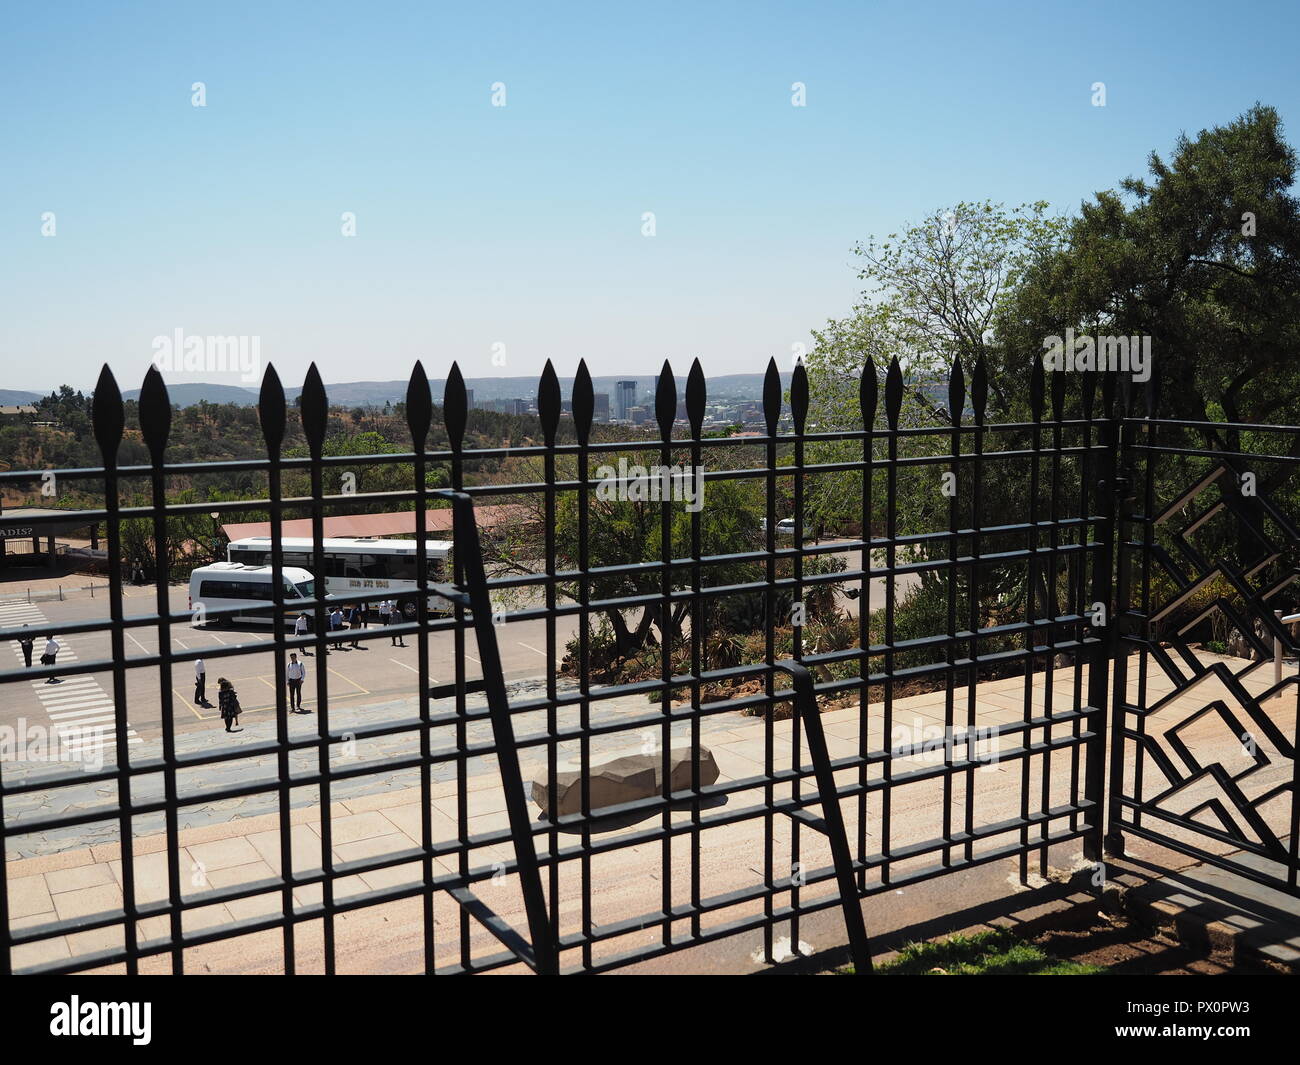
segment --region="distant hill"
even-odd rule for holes
[[[173,405],[187,407],[205,400],[214,404],[232,403],[244,406],[252,406],[258,402],[258,390],[235,386],[210,383],[180,383],[168,385],[168,392]],[[123,399],[138,399],[140,394],[139,388],[123,392]]]
[[[405,401],[407,381],[326,383],[326,391],[330,404],[342,407],[377,406]],[[220,384],[182,383],[167,386],[173,404],[184,407],[202,402],[256,405],[259,389]],[[520,398],[534,400],[537,394],[538,378],[534,376],[466,378],[466,387],[474,392],[475,402]],[[723,375],[707,378],[709,398],[762,398],[764,373]],[[619,375],[593,378],[593,391],[613,395],[618,381],[636,380],[638,399],[654,392],[654,375]],[[435,403],[441,404],[446,384],[445,379],[431,379],[430,386]],[[559,377],[561,392],[567,398],[572,393],[573,377]],[[286,398],[292,403],[301,391],[301,386],[286,386]],[[685,370],[675,379],[679,396],[685,393],[686,374]],[[37,398],[36,393],[0,392],[0,396],[10,395]],[[122,393],[126,399],[138,399],[137,389]],[[790,372],[783,372],[781,376],[783,388],[789,385]],[[25,399],[3,400],[12,403],[30,401]]]
[[[0,405],[18,405],[32,403],[48,394],[17,390],[5,389],[0,389]]]

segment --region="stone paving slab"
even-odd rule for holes
[[[26,853],[11,854],[7,869],[15,928],[121,909],[122,867],[115,822],[103,834],[76,841],[67,833],[50,833]],[[181,820],[178,860],[182,894],[189,899],[216,888],[252,883],[279,875],[281,820],[275,791],[210,810],[186,810]],[[329,812],[332,863],[378,857],[416,848],[421,837],[421,796],[414,771],[394,773],[379,766],[375,776],[335,782]],[[594,921],[624,921],[655,905],[663,862],[670,864],[674,904],[690,902],[689,837],[679,837],[667,848],[657,844],[626,846],[592,857]],[[420,968],[421,909],[418,899],[387,903],[338,916],[340,971],[398,971]],[[751,884],[761,872],[764,826],[760,819],[702,827],[700,876],[709,895]],[[968,789],[961,776],[897,786],[892,791],[891,848],[941,835],[945,807],[960,816]],[[724,782],[761,774],[767,723],[724,713],[700,721],[701,735],[718,760]],[[281,936],[258,933],[188,951],[214,971],[276,971],[280,965]],[[997,822],[1018,813],[1023,780],[1021,766],[993,765],[974,771],[971,784],[977,824]],[[494,759],[475,758],[466,782],[468,827],[471,835],[507,828]],[[167,856],[161,821],[150,831],[139,817],[133,846],[138,903],[166,898]],[[322,868],[321,809],[302,787],[288,811],[294,868],[300,874]],[[15,966],[44,965],[122,938],[119,928],[72,933],[22,947],[14,956]],[[282,894],[277,890],[185,912],[187,930],[279,911]],[[419,863],[406,864],[339,878],[333,886],[336,899],[376,889],[421,883]],[[454,763],[436,769],[431,797],[435,840],[455,840],[457,809]],[[855,706],[822,715],[835,757],[848,757],[858,750],[859,709]],[[195,785],[208,788],[275,775],[274,756],[216,766]],[[479,885],[501,917],[523,928],[522,900],[512,876]],[[841,803],[850,837],[879,850],[879,796],[873,796],[860,825],[858,802]],[[438,896],[435,939],[441,959],[456,955],[461,920],[455,906]],[[982,685],[976,717],[983,723],[1019,721],[1023,704],[985,697]],[[410,705],[395,703],[331,713],[332,725],[346,729],[350,712],[372,722],[411,714]],[[894,702],[894,722],[931,721],[935,692]],[[1069,801],[1071,781],[1068,751],[1053,755],[1048,804]],[[778,817],[773,824],[774,869],[789,867],[794,835],[790,822]],[[580,917],[572,871],[562,866],[560,912],[570,933]],[[1189,731],[1189,738],[1226,757],[1225,743],[1236,743],[1207,718]],[[789,761],[795,724],[790,719],[770,723],[778,764]],[[809,868],[830,863],[822,837],[802,832],[800,858]],[[510,858],[509,842],[475,848],[467,859],[472,869]],[[320,949],[311,947],[313,922],[298,929],[302,970],[319,963]],[[603,710],[632,720],[655,709],[639,696]],[[1073,673],[1062,669],[1055,678],[1058,710],[1072,706]],[[636,730],[593,740],[593,750],[621,750],[641,734]],[[760,803],[761,787],[729,795],[723,814]],[[232,738],[219,730],[193,740],[205,749],[259,735],[252,728]],[[1041,794],[1042,758],[1033,759],[1027,773],[1035,807]],[[165,917],[142,920],[139,933],[149,939],[168,934]],[[882,745],[881,706],[870,706],[870,746]],[[298,907],[321,899],[320,885],[304,885],[292,893]],[[474,951],[490,953],[498,949],[476,924],[470,933]],[[525,775],[543,765],[545,747],[532,747],[524,754]],[[989,684],[991,697],[1023,689],[1023,678]],[[652,928],[617,941],[620,951],[661,934]],[[5,813],[20,819],[53,809],[47,802]],[[600,832],[604,841],[639,830],[644,821]],[[894,773],[927,763],[920,757],[893,759]],[[528,698],[541,682],[514,686],[512,699]],[[485,720],[469,726],[476,739],[488,739],[490,726]],[[985,841],[991,847],[1018,838],[1019,830]],[[145,969],[166,972],[166,957],[148,960]],[[456,858],[435,861],[435,871],[451,871]],[[857,768],[837,774],[845,784],[857,779]],[[673,811],[672,822],[686,824],[690,811]],[[536,836],[543,855],[552,833]],[[562,847],[573,839],[562,831],[554,834]],[[789,794],[790,784],[773,788],[778,797]],[[965,719],[964,696],[956,720]]]

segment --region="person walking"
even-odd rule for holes
[[[390,624],[395,625],[399,624],[402,618],[400,607],[396,601],[389,601],[389,610]],[[391,644],[394,646],[405,648],[404,638],[400,634],[392,635]]]
[[[206,698],[205,686],[206,682],[206,667],[203,659],[198,657],[195,661],[195,692],[194,699],[196,706],[206,707],[211,705]]]
[[[302,689],[306,674],[304,663],[300,662],[296,653],[290,653],[290,660],[286,666],[286,674],[290,711],[305,712],[302,708]]]
[[[391,605],[387,599],[383,599],[377,604],[378,623],[381,628],[385,628],[390,624],[391,618]]]
[[[241,712],[236,690],[227,678],[218,678],[218,704],[220,715],[225,724],[225,732],[235,731],[232,726],[238,724],[238,719]]]
[[[353,649],[359,649],[358,634],[362,627],[361,609],[360,605],[354,605],[351,609],[349,615],[349,626],[352,632],[353,637],[350,646]]]
[[[330,627],[332,633],[340,633],[344,627],[344,620],[341,608],[336,606],[330,615]],[[339,646],[342,646],[340,641]]]
[[[304,612],[299,614],[295,622],[294,631],[296,637],[305,637],[308,633],[309,622],[307,614]],[[309,656],[311,653],[304,648],[302,652],[304,656]]]
[[[20,636],[19,643],[24,657],[25,667],[30,668],[32,664],[32,658],[34,643],[33,637],[28,636]],[[27,629],[28,625],[23,625],[23,629]]]
[[[42,665],[51,666],[55,666],[57,655],[60,649],[60,645],[52,634],[47,640],[44,651],[40,660]],[[60,679],[54,676],[49,676],[45,683],[50,684],[55,683],[59,683]]]

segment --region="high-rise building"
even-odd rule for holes
[[[637,382],[633,380],[623,380],[616,383],[616,402],[615,407],[616,415],[619,420],[628,420],[630,409],[636,405],[636,396]]]
[[[471,410],[475,409],[475,394],[473,389],[466,389],[467,410]]]
[[[609,393],[593,393],[594,407],[593,420],[598,423],[608,423],[610,416]]]

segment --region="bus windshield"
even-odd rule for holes
[[[314,597],[314,580],[309,579],[299,582],[294,586],[299,596],[305,598],[310,598]]]

